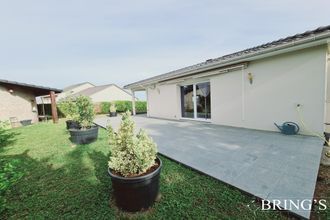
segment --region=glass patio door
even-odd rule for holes
[[[204,82],[202,83],[198,83],[189,85],[181,86],[181,101],[182,117],[185,118],[200,119],[204,119],[206,120],[211,118],[211,103],[210,96],[211,98],[210,83],[208,82]]]
[[[188,85],[186,86],[181,86],[181,101],[182,117],[187,118],[194,118],[194,100],[193,102],[194,96],[194,86],[192,85]]]

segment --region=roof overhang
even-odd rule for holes
[[[322,45],[326,45],[330,43],[330,32],[325,32],[327,33],[312,36],[312,37],[305,38],[276,46],[274,47],[268,48],[244,55],[225,60],[225,61],[212,62],[209,64],[204,65],[199,68],[185,71],[174,75],[166,76],[161,75],[140,81],[124,86],[125,89],[130,89],[135,91],[144,90],[149,86],[158,83],[194,75],[203,74],[208,71],[225,69],[233,65],[241,63],[248,63],[248,62],[260,59],[277,55],[303,49]]]
[[[54,88],[47,87],[34,85],[32,84],[21,83],[13,81],[4,80],[0,80],[0,85],[4,86],[5,87],[9,90],[13,90],[18,88],[28,90],[28,91],[36,96],[40,96],[49,94],[52,91],[56,92],[54,93],[58,93],[62,92],[62,90]]]

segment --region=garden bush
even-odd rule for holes
[[[145,101],[136,101],[135,104],[136,113],[146,113],[147,111],[147,102]]]
[[[116,106],[117,108],[117,112],[121,112],[132,111],[132,102],[130,101],[115,101]]]
[[[132,103],[131,101],[117,100],[119,101],[108,102],[104,102],[100,103],[101,114],[108,114],[110,109],[111,103],[114,103],[116,107],[117,112],[122,113],[128,111],[132,111]],[[135,104],[136,113],[146,113],[147,111],[147,102],[145,101],[136,101]]]
[[[18,160],[14,160],[8,161],[4,159],[0,159],[0,213],[2,213],[7,207],[6,203],[6,199],[4,197],[5,192],[11,187],[20,179],[22,178],[23,174],[22,172],[18,171],[17,171],[20,161]]]
[[[14,140],[15,135],[16,137],[16,133],[12,132],[9,128],[10,127],[10,123],[7,121],[0,121],[0,147],[3,147],[7,145],[12,143]]]
[[[60,115],[64,115],[68,120],[76,120],[78,116],[78,111],[77,107],[73,98],[68,98],[64,100],[59,102],[58,104],[58,108],[60,111]]]
[[[77,115],[76,120],[80,125],[83,129],[85,129],[91,127],[93,124],[94,116],[95,116],[93,103],[92,102],[90,98],[86,96],[78,96],[74,101],[77,111]]]
[[[155,143],[147,134],[144,130],[140,130],[136,136],[134,130],[135,124],[130,115],[130,111],[123,114],[121,123],[117,133],[113,131],[112,126],[108,127],[110,143],[111,153],[110,159],[108,164],[111,169],[116,172],[124,176],[132,176],[139,175],[144,173],[155,164],[155,162],[157,151],[157,147]]]
[[[112,103],[108,102],[101,102],[100,105],[99,103],[100,107],[101,112],[98,113],[104,114],[108,114],[109,112],[110,104]]]

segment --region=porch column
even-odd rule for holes
[[[146,88],[145,92],[146,96],[147,108],[147,117],[150,117],[149,110],[149,106],[148,93],[148,88]]]
[[[135,91],[133,90],[131,90],[132,94],[132,114],[135,115],[136,115],[135,104]]]
[[[53,123],[57,123],[58,121],[57,109],[56,104],[55,92],[53,91],[50,92],[51,105],[52,115]]]

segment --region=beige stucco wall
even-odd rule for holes
[[[90,96],[92,100],[94,103],[99,102],[106,102],[118,100],[127,100],[131,101],[132,100],[132,96],[126,92],[119,88],[115,86],[111,86],[98,92]]]
[[[298,103],[302,105],[301,111],[305,122],[312,131],[323,132],[324,128],[325,75],[325,47],[317,47],[281,55],[253,62],[243,72],[243,81],[242,78],[242,71],[238,71],[217,76],[211,79],[212,91],[212,122],[219,124],[229,125],[266,130],[277,130],[273,124],[273,122],[281,123],[287,121],[294,121],[301,125],[296,109]],[[250,85],[247,75],[250,71],[254,79]],[[302,129],[305,134],[306,130]]]
[[[173,84],[169,85],[157,85],[156,87],[148,88],[147,91],[148,112],[148,116],[153,117],[158,117],[170,119],[179,119],[181,115],[180,114],[180,103],[179,88],[176,84]]]
[[[9,120],[10,117],[17,117],[18,120],[26,120],[31,119],[34,123],[38,121],[38,116],[37,111],[32,111],[33,107],[36,107],[33,109],[37,110],[36,106],[35,99],[34,95],[26,90],[24,90],[20,88],[15,88],[13,89],[14,93],[9,93],[8,89],[0,85],[0,120],[2,121]]]
[[[273,124],[274,122],[281,123],[287,121],[294,121],[301,125],[298,118],[296,108],[296,104],[301,104],[303,117],[308,127],[314,131],[323,132],[324,128],[325,102],[326,47],[321,46],[262,59],[257,61],[251,61],[248,66],[243,72],[240,70],[211,77],[209,77],[211,88],[211,122],[217,124],[265,130],[277,131],[277,129]],[[161,93],[148,89],[149,112],[150,116],[168,118],[174,119],[180,117],[180,98],[178,90],[179,85],[173,84],[174,85],[159,86]],[[248,75],[250,71],[253,76],[253,84],[249,84]],[[308,133],[303,128],[303,133]]]

